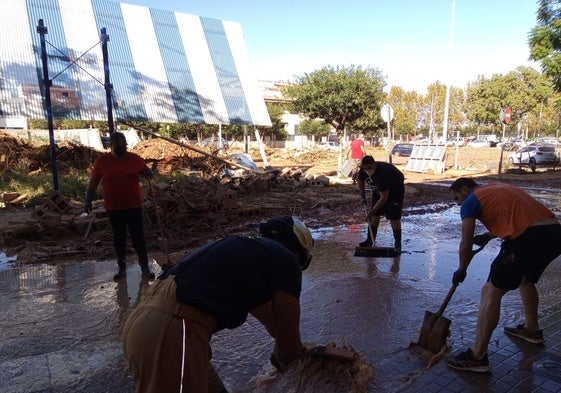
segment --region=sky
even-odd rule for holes
[[[506,74],[520,66],[529,66],[539,70],[539,64],[529,61],[528,34],[536,24],[537,0],[337,0],[197,0],[122,0],[121,2],[174,11],[240,23],[256,76],[260,80],[291,81],[326,66],[356,66],[377,68],[386,79],[386,90],[393,86],[425,93],[428,85],[439,82],[462,88],[482,75],[488,78],[495,74]]]

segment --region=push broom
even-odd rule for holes
[[[370,257],[393,258],[399,256],[400,252],[396,251],[394,247],[374,247],[374,240],[372,237],[372,230],[370,222],[367,217],[368,233],[371,240],[372,246],[360,246],[355,248],[354,257]],[[368,211],[365,205],[364,207],[366,216],[368,216]]]

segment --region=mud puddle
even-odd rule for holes
[[[457,250],[460,234],[458,206],[434,213],[407,216],[403,223],[403,254],[397,258],[363,258],[354,256],[354,248],[367,232],[364,224],[325,228],[315,231],[316,245],[312,266],[305,272],[301,300],[301,329],[303,341],[320,344],[331,342],[349,346],[364,355],[365,364],[371,367],[372,378],[361,391],[392,392],[398,390],[424,371],[431,354],[409,345],[418,338],[425,310],[436,311],[450,286],[452,274],[457,266]],[[149,283],[140,279],[140,270],[133,260],[128,267],[127,280],[116,284],[111,279],[115,268],[114,261],[92,261],[10,267],[10,261],[0,262],[0,312],[2,316],[0,335],[0,392],[33,392],[46,391],[69,392],[134,392],[134,386],[121,350],[119,335],[124,321],[137,301],[140,290]],[[238,329],[219,332],[213,339],[213,362],[231,392],[287,392],[287,385],[308,392],[351,392],[345,381],[334,383],[331,375],[316,375],[316,379],[295,373],[276,375],[267,362],[274,343],[257,321],[250,318],[246,324]],[[469,345],[473,340],[480,288],[486,280],[489,265],[498,251],[499,243],[495,240],[476,256],[470,267],[465,281],[458,289],[444,314],[452,321],[450,343],[455,349]],[[560,301],[561,265],[557,259],[548,269],[539,286],[542,308]],[[518,292],[513,291],[504,298],[499,327],[517,322],[523,315]],[[389,246],[393,244],[391,228],[383,220],[378,233],[378,245]],[[492,345],[499,345],[504,338],[498,328],[492,340]],[[550,202],[559,213],[558,199],[546,195]]]

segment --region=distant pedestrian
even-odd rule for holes
[[[117,132],[113,132],[110,137],[110,144],[111,152],[103,154],[96,160],[85,195],[84,210],[89,213],[92,208],[92,204],[98,185],[102,182],[104,204],[112,228],[114,249],[117,261],[118,271],[114,276],[113,280],[119,280],[126,277],[126,244],[127,230],[130,235],[133,246],[137,254],[143,276],[153,280],[155,276],[149,268],[143,223],[142,194],[139,181],[141,176],[147,178],[153,178],[152,171],[147,167],[144,160],[136,154],[127,151],[127,143],[124,134]]]
[[[353,139],[347,152],[347,160],[350,152],[351,159],[353,163],[353,169],[351,173],[352,178],[354,183],[356,183],[359,169],[362,158],[366,155],[364,139],[362,134],[357,135],[359,136],[353,135]]]
[[[535,285],[548,265],[561,254],[561,225],[552,212],[522,189],[502,183],[493,183],[481,187],[471,178],[459,178],[450,187],[452,197],[461,206],[460,213],[462,221],[462,236],[459,247],[459,268],[454,272],[452,282],[456,285],[464,281],[473,255],[472,250],[473,244],[483,246],[496,237],[503,239],[499,253],[492,263],[487,281],[482,288],[475,341],[470,348],[447,358],[447,365],[456,369],[478,372],[487,372],[490,368],[488,358],[488,345],[499,320],[501,299],[508,291],[519,288],[525,316],[524,322],[514,327],[504,327],[504,333],[509,336],[519,338],[534,344],[544,343],[542,330],[539,329],[538,318],[539,296]],[[476,220],[480,221],[490,232],[474,236]]]
[[[372,156],[368,155],[361,160],[361,167],[357,176],[357,183],[361,198],[361,204],[367,206],[365,186],[368,184],[372,190],[372,196],[371,209],[366,218],[369,224],[367,239],[359,244],[360,247],[369,247],[373,246],[376,239],[380,218],[383,214],[390,221],[394,238],[394,247],[396,251],[401,252],[401,246],[402,234],[401,221],[403,202],[405,191],[403,173],[392,164],[384,162],[376,162]]]

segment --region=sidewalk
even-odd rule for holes
[[[513,339],[504,335],[500,326],[496,329],[489,347],[489,360],[491,367],[491,373],[477,373],[454,370],[446,366],[445,362],[442,360],[413,381],[410,385],[399,391],[412,393],[461,392],[472,392],[476,393],[487,392],[525,392],[561,392],[561,304],[557,304],[544,311],[539,325],[544,331],[545,345],[534,345],[519,339]],[[453,348],[454,352],[465,348]]]

